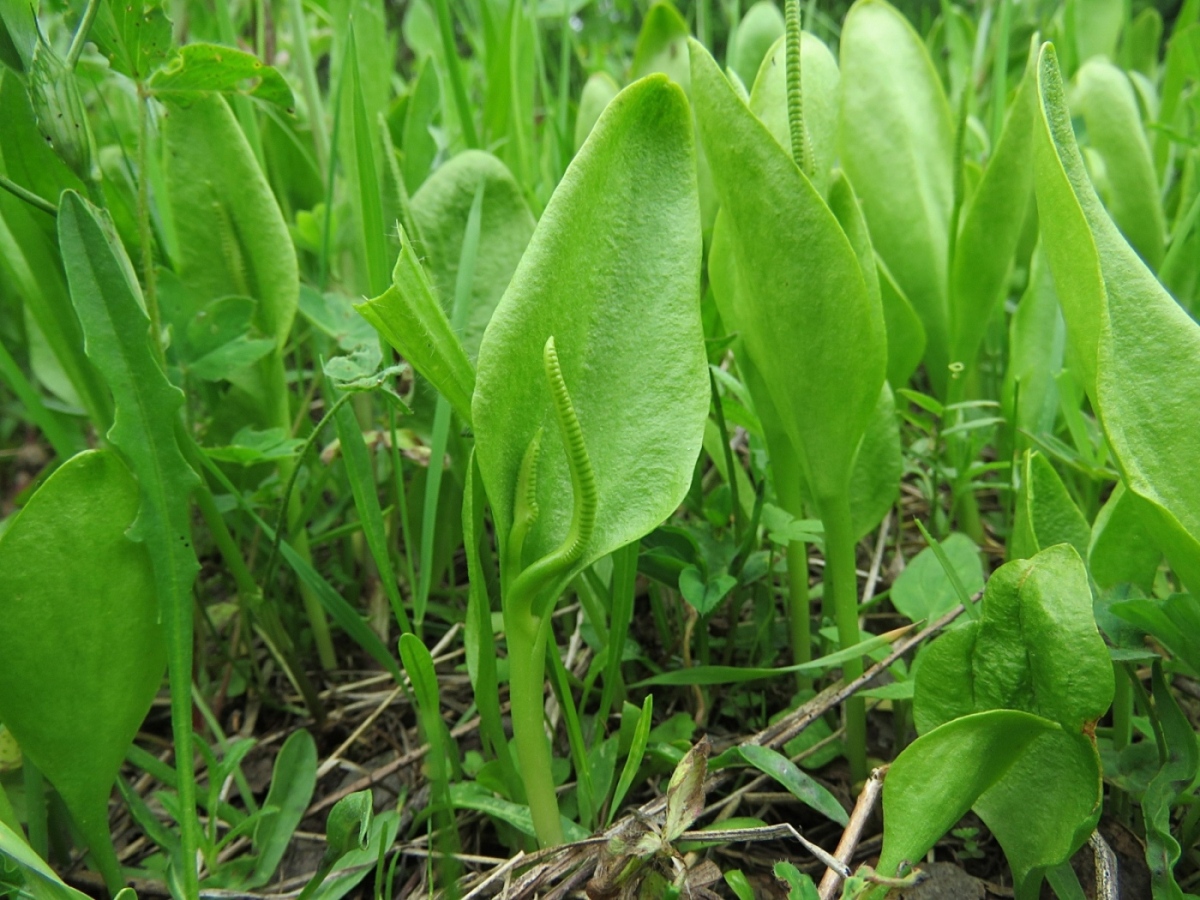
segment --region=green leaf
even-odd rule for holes
[[[65,884],[50,867],[29,848],[22,835],[0,821],[0,859],[15,866],[22,875],[24,883],[20,885],[21,891],[35,900],[87,900],[87,896]]]
[[[647,11],[639,32],[630,69],[630,79],[638,79],[653,73],[664,73],[687,92],[689,87],[689,76],[686,58],[687,39],[690,33],[687,23],[674,4],[663,0],[656,0]]]
[[[369,114],[364,74],[367,64],[359,61],[353,18],[348,25],[343,61],[343,75],[349,82],[340,86],[341,114],[350,127],[343,129],[343,160],[347,180],[353,188],[350,193],[352,213],[358,229],[357,258],[361,267],[356,273],[358,287],[373,296],[386,289],[388,281],[388,254],[380,188],[381,167],[376,161],[376,145],[379,141],[377,124]]]
[[[938,76],[922,40],[902,14],[883,0],[858,0],[843,23],[840,45],[842,80],[841,159],[863,203],[875,247],[920,318],[927,338],[926,355],[929,375],[939,395],[945,390],[948,374],[950,330],[948,305],[950,220],[953,206],[954,119]]]
[[[1054,51],[1047,44],[1039,58],[1040,121],[1036,129],[1036,186],[1043,239],[1068,327],[1068,335],[1081,366],[1080,379],[1100,416],[1106,437],[1128,489],[1147,501],[1147,524],[1181,578],[1190,585],[1200,585],[1200,483],[1193,476],[1200,468],[1200,443],[1192,438],[1200,426],[1200,370],[1183,362],[1200,358],[1200,326],[1170,297],[1109,220],[1087,178],[1072,131]]]
[[[367,848],[373,815],[373,798],[370,790],[365,790],[345,796],[335,804],[327,817],[326,828],[327,845],[322,866],[332,866],[349,853]]]
[[[736,31],[732,32],[728,56],[728,65],[738,76],[745,87],[753,87],[762,63],[777,40],[784,35],[785,27],[784,17],[777,5],[769,0],[758,0],[746,11],[737,27]]]
[[[1059,396],[1056,378],[1063,365],[1066,337],[1065,327],[1054,287],[1053,277],[1040,245],[1032,255],[1028,285],[1009,326],[1009,352],[1002,390],[1002,408],[1004,416],[1018,434],[1018,448],[1029,441],[1026,435],[1037,436],[1053,432],[1059,409]]]
[[[961,211],[962,224],[956,240],[950,275],[949,316],[951,340],[951,359],[972,368],[990,319],[1007,292],[1010,268],[1024,227],[1033,190],[1033,169],[1030,165],[1036,92],[1036,74],[1033,65],[1029,65],[1005,117],[1003,128],[980,182]]]
[[[895,608],[912,621],[932,621],[954,608],[959,602],[958,593],[932,548],[926,547],[911,561],[896,579],[890,597]],[[953,532],[941,545],[968,594],[973,595],[984,588],[984,576],[978,547],[965,535]]]
[[[263,63],[250,53],[222,45],[202,43],[191,43],[181,47],[167,65],[156,72],[149,80],[149,91],[162,99],[184,105],[205,100],[205,95],[214,93],[246,95],[280,107],[291,113],[294,102],[291,90],[281,73],[273,67]]]
[[[706,582],[699,569],[689,565],[682,570],[679,577],[679,588],[684,598],[702,617],[706,617],[713,612],[720,603],[737,584],[737,579],[726,572],[719,573]]]
[[[707,773],[707,762],[711,746],[707,738],[701,738],[688,752],[673,771],[666,793],[666,806],[663,839],[668,843],[674,842],[683,832],[687,831],[703,811],[705,799],[704,784]]]
[[[178,246],[176,273],[203,302],[235,294],[257,301],[252,323],[261,335],[274,341],[275,350],[238,378],[238,386],[250,394],[259,413],[256,427],[292,427],[281,355],[298,307],[298,271],[295,250],[280,209],[240,125],[223,97],[210,92],[184,104],[169,101],[163,129],[166,192]]]
[[[348,404],[342,406],[334,417],[343,459],[359,519],[363,526],[363,533],[380,578],[381,583],[397,622],[403,631],[411,631],[411,625],[398,586],[398,582],[388,544],[383,514],[378,495],[372,459],[353,407]]]
[[[1147,787],[1142,799],[1141,807],[1146,821],[1146,859],[1149,866],[1155,896],[1181,900],[1184,895],[1175,880],[1173,869],[1183,852],[1171,829],[1171,808],[1194,781],[1200,766],[1200,752],[1195,731],[1177,703],[1164,677],[1161,662],[1153,666],[1152,686],[1156,713],[1160,722],[1167,753],[1166,759]]]
[[[406,188],[410,193],[415,193],[425,180],[437,155],[438,147],[431,128],[439,109],[441,97],[437,69],[432,59],[427,59],[420,68],[410,92],[403,128],[403,177]]]
[[[629,87],[610,104],[548,204],[519,267],[492,318],[480,347],[478,380],[472,406],[479,465],[502,543],[512,528],[519,472],[531,440],[544,429],[536,474],[538,518],[525,543],[526,557],[536,561],[562,543],[574,505],[566,453],[560,439],[542,358],[547,339],[554,337],[562,372],[596,478],[597,504],[594,531],[574,566],[578,568],[642,536],[670,515],[685,495],[700,448],[710,400],[699,312],[700,230],[691,129],[685,96],[662,77],[649,77]]]
[[[1117,616],[1151,635],[1196,676],[1200,676],[1200,602],[1190,594],[1174,594],[1164,599],[1133,599],[1113,603],[1110,609]]]
[[[806,480],[818,502],[845,495],[857,449],[878,402],[885,376],[886,338],[880,303],[870,295],[854,250],[831,211],[789,155],[735,93],[706,50],[694,41],[691,45],[693,101],[699,127],[731,234],[738,284],[735,294],[735,327],[741,331],[751,359],[765,381],[782,424],[805,464]]]
[[[471,405],[475,384],[475,371],[442,306],[437,300],[432,286],[409,237],[400,227],[401,250],[393,274],[393,284],[381,295],[354,308],[422,375],[446,398],[462,421],[468,425],[472,422]]]
[[[1021,481],[1017,496],[1013,529],[1008,548],[1009,559],[1030,558],[1043,549],[1059,543],[1069,543],[1083,559],[1087,557],[1090,538],[1090,528],[1053,467],[1041,453],[1026,451],[1021,463]]]
[[[576,153],[583,144],[603,112],[620,91],[620,86],[610,74],[602,71],[592,74],[584,86],[580,99],[575,121],[574,144]]]
[[[67,190],[60,199],[58,220],[59,241],[75,307],[84,333],[86,351],[112,390],[117,413],[107,439],[123,453],[138,480],[141,498],[137,516],[128,533],[134,541],[144,542],[151,558],[161,621],[164,626],[172,696],[172,724],[179,760],[184,860],[193,858],[198,841],[191,753],[191,696],[193,615],[192,586],[199,567],[191,541],[190,493],[199,482],[176,442],[183,394],[170,384],[158,363],[148,335],[149,324],[131,265],[106,216],[77,194]],[[188,863],[185,884],[196,876]]]
[[[889,645],[901,635],[903,630],[873,637],[849,647],[805,663],[775,668],[760,668],[740,666],[697,666],[669,671],[638,682],[632,687],[693,685],[733,684],[775,677],[792,673],[818,674],[841,665],[848,660],[857,659]]]
[[[785,787],[796,799],[842,826],[848,825],[849,817],[839,801],[821,784],[801,770],[785,756],[767,747],[747,744],[740,747],[738,751],[744,760],[752,766],[773,778]]]
[[[58,790],[98,862],[111,891],[121,888],[122,876],[108,831],[108,799],[120,766],[160,686],[166,661],[163,627],[159,624],[155,574],[147,547],[125,536],[139,509],[138,483],[114,451],[87,451],[72,458],[52,474],[0,536],[0,658],[0,718],[16,738],[25,754]]]
[[[1053,730],[1035,739],[1007,773],[974,804],[974,809],[999,841],[1013,872],[1015,895],[1022,900],[1037,900],[1046,871],[1069,860],[1095,830],[1101,812],[1101,766],[1095,743],[1086,735]],[[1030,797],[1042,798],[1036,809],[1031,810]]]
[[[451,800],[455,808],[475,810],[495,817],[512,826],[522,833],[531,837],[536,834],[528,807],[510,802],[496,796],[476,782],[464,781],[455,783],[450,786]],[[585,829],[564,817],[560,821],[568,841],[578,841],[589,837]]]
[[[606,827],[611,824],[630,788],[644,757],[652,723],[653,701],[653,693],[647,693],[635,727],[629,751],[610,804]]]
[[[839,118],[840,76],[836,60],[827,46],[818,38],[807,32],[802,32],[800,46],[802,79],[804,128],[811,148],[812,169],[809,175],[818,192],[824,196],[829,193],[830,179],[836,159]],[[745,83],[751,89],[749,107],[768,129],[782,148],[790,152],[791,141],[787,107],[786,56],[785,42],[780,38],[770,47],[768,56]]]
[[[304,440],[290,438],[285,430],[281,428],[260,431],[247,427],[241,429],[234,435],[230,444],[222,447],[205,448],[204,452],[212,459],[249,466],[265,462],[276,462],[280,460],[294,458],[303,446]]]
[[[1124,236],[1152,270],[1157,270],[1163,261],[1166,230],[1155,169],[1134,91],[1127,75],[1110,62],[1094,59],[1082,66],[1077,75],[1077,90],[1073,98],[1086,126],[1087,144],[1103,161],[1102,195],[1113,220]]]
[[[480,230],[462,330],[456,332],[469,358],[475,360],[484,331],[529,242],[536,224],[519,186],[505,166],[496,157],[481,151],[465,151],[437,169],[412,197],[412,215],[421,236],[422,250],[437,295],[447,316],[451,316],[469,213],[477,190],[483,185],[483,199],[480,214]]]
[[[171,23],[161,3],[143,0],[102,0],[88,35],[114,70],[140,81],[157,68],[166,58],[172,43]]]
[[[312,798],[317,778],[317,747],[308,730],[301,729],[292,733],[284,743],[274,763],[270,787],[263,807],[275,808],[276,813],[260,820],[253,835],[253,842],[258,855],[252,875],[245,888],[252,889],[267,884],[276,870]]]
[[[883,788],[884,840],[877,870],[886,875],[896,875],[918,863],[928,851],[986,791],[999,781],[1028,747],[1040,736],[1060,730],[1054,722],[1023,712],[1008,710],[992,710],[955,719],[918,738],[893,761]]]
[[[945,635],[923,652],[915,678],[914,719],[920,732],[929,733],[958,717],[993,709],[1019,709],[1059,723],[1063,730],[1039,736],[974,807],[1002,844],[1014,873],[1019,898],[1035,897],[1045,870],[1070,858],[1095,827],[1101,798],[1099,760],[1089,731],[1112,702],[1114,682],[1108,650],[1095,625],[1087,574],[1077,553],[1067,544],[1058,544],[1027,560],[1012,561],[996,571],[988,583],[979,621]],[[1046,797],[1045,803],[1030,807],[1029,796]]]

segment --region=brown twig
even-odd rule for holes
[[[844,870],[840,871],[832,867],[828,867],[819,887],[820,900],[832,900],[848,870],[865,827],[872,814],[880,796],[888,767],[884,766],[873,770],[864,786],[834,854],[836,860],[842,864]]]

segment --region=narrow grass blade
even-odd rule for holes
[[[630,749],[616,787],[606,820],[605,827],[610,826],[626,795],[640,766],[646,750],[652,720],[653,702],[653,694],[648,694],[645,699],[638,719]]]
[[[396,575],[389,552],[382,510],[377,493],[370,455],[353,409],[348,405],[342,405],[335,419],[343,459],[366,542],[373,557],[387,597],[402,631],[411,632],[412,628],[400,594]]]

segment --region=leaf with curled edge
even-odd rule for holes
[[[1076,141],[1053,45],[1045,44],[1038,59],[1039,108],[1035,121],[1035,181],[1043,244],[1054,278],[1081,382],[1086,388],[1127,488],[1145,501],[1145,523],[1182,580],[1193,588],[1200,586],[1200,484],[1193,475],[1200,470],[1200,441],[1195,441],[1200,419],[1200,328],[1155,278],[1106,213],[1088,177]]]

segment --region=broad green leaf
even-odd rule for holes
[[[1101,765],[1094,742],[1086,735],[1056,729],[1035,739],[1004,776],[974,804],[973,808],[998,840],[1013,871],[1016,897],[1022,900],[1037,900],[1045,870],[1069,860],[1095,829],[1101,810]],[[1030,797],[1041,798],[1031,810]]]
[[[736,94],[705,49],[691,43],[693,99],[699,130],[711,163],[723,214],[728,217],[738,280],[736,320],[755,366],[766,381],[782,424],[805,462],[806,480],[818,502],[846,493],[857,448],[878,402],[885,375],[886,339],[879,300],[872,301],[854,250],[828,206],[777,141]]]
[[[280,209],[236,118],[223,97],[209,93],[186,104],[169,103],[163,129],[166,191],[178,242],[177,274],[204,301],[230,295],[252,297],[257,303],[252,323],[264,337],[274,340],[275,349],[238,380],[238,386],[251,394],[260,412],[260,427],[292,427],[281,354],[290,332],[298,301],[298,270],[295,250]]]
[[[1039,60],[1040,121],[1036,129],[1036,185],[1043,238],[1068,327],[1068,335],[1083,370],[1079,374],[1104,427],[1106,437],[1128,489],[1147,501],[1147,524],[1181,578],[1190,585],[1200,584],[1200,484],[1193,476],[1200,468],[1200,443],[1192,438],[1200,425],[1200,369],[1189,363],[1200,358],[1200,326],[1170,297],[1118,232],[1089,182],[1074,139],[1053,47],[1045,46]]]
[[[975,635],[970,641],[956,636],[957,645],[941,650],[941,639],[927,648],[918,671],[914,715],[919,731],[929,731],[965,709],[1019,708],[1059,722],[1075,734],[1106,712],[1113,692],[1113,675],[1108,653],[1094,622],[1086,572],[1077,553],[1068,545],[1060,544],[1039,553],[1031,559],[1011,562],[998,569],[989,580],[982,604],[982,619],[954,633]],[[962,661],[968,661],[968,668],[961,671]]]
[[[700,231],[691,125],[683,93],[662,77],[649,77],[629,87],[610,104],[556,190],[485,333],[479,352],[479,371],[472,408],[480,469],[502,542],[512,527],[519,474],[529,443],[542,431],[536,478],[539,516],[524,545],[528,560],[537,560],[562,543],[573,508],[572,488],[543,361],[547,338],[554,338],[566,387],[577,415],[596,480],[597,503],[594,531],[574,566],[581,567],[647,533],[670,514],[685,495],[700,447],[710,397],[699,313]]]
[[[891,387],[885,382],[855,458],[850,480],[850,508],[854,534],[857,540],[873,531],[896,502],[904,466],[900,441],[899,424]]]
[[[836,61],[826,45],[812,34],[801,32],[801,73],[803,97],[804,127],[812,150],[812,168],[810,179],[823,197],[827,194],[837,151],[839,104],[839,73]],[[791,144],[787,105],[785,42],[781,38],[773,44],[755,79],[746,83],[751,90],[749,105],[784,150],[790,153]]]
[[[952,181],[954,133],[953,117],[939,79],[921,39],[902,14],[882,0],[858,0],[843,23],[840,47],[842,112],[839,156],[863,202],[874,246],[922,321],[927,339],[926,356],[931,380],[940,393],[945,388],[948,375],[950,328],[947,296],[949,231],[954,197]]]
[[[59,204],[59,240],[73,301],[84,332],[86,351],[111,388],[117,411],[107,439],[123,453],[138,480],[141,498],[137,516],[128,533],[132,539],[145,544],[153,566],[160,620],[164,627],[172,696],[172,725],[178,750],[179,798],[183,813],[183,853],[190,860],[198,843],[191,747],[193,621],[192,586],[199,567],[191,541],[190,493],[199,482],[176,442],[183,394],[169,383],[152,351],[148,321],[130,261],[103,214],[74,192],[66,191]],[[184,883],[195,880],[194,872],[188,864]]]
[[[745,744],[737,750],[745,761],[782,784],[796,799],[842,826],[848,825],[849,817],[839,801],[821,784],[801,770],[785,756],[774,750],[759,745]]]
[[[1090,538],[1090,528],[1054,468],[1042,454],[1027,450],[1021,462],[1021,481],[1017,496],[1013,528],[1008,547],[1008,557],[1012,559],[1031,558],[1040,551],[1058,543],[1069,543],[1083,559],[1087,557]]]
[[[1136,97],[1127,75],[1108,61],[1095,59],[1086,63],[1077,73],[1077,88],[1073,99],[1085,125],[1087,146],[1098,154],[1104,165],[1100,193],[1113,220],[1124,236],[1153,271],[1162,264],[1166,230],[1150,146],[1143,127]]]
[[[87,451],[72,458],[50,476],[0,537],[0,658],[0,718],[16,738],[25,754],[58,790],[96,858],[111,891],[123,883],[108,829],[108,800],[120,766],[158,690],[166,664],[163,629],[159,622],[155,575],[147,547],[125,536],[139,509],[139,485],[114,451]]]
[[[166,58],[172,43],[171,23],[162,5],[152,0],[135,0],[131,2],[116,0],[102,0],[88,35],[113,69],[136,80],[142,80],[157,68]]]
[[[412,242],[401,227],[400,234],[402,245],[393,274],[393,284],[381,295],[354,308],[423,376],[446,398],[462,421],[468,424],[472,421],[471,407],[476,377],[474,369],[433,289]]]
[[[1126,15],[1126,5],[1124,0],[1067,0],[1064,10],[1067,34],[1074,34],[1074,47],[1077,63],[1081,65],[1097,55],[1111,59],[1115,58],[1118,44]]]
[[[281,73],[273,67],[265,64],[250,53],[227,46],[203,43],[190,43],[179,48],[168,64],[156,72],[149,80],[149,90],[161,99],[182,105],[203,100],[210,93],[243,94],[283,108],[291,113],[294,102],[291,90]]]
[[[932,621],[955,607],[959,602],[957,591],[931,548],[926,548],[910,561],[893,584],[891,599],[895,608],[912,621]],[[972,595],[984,588],[984,576],[978,548],[970,538],[960,533],[952,533],[941,545],[967,592]]]
[[[584,86],[580,99],[575,121],[574,144],[576,152],[581,147],[604,110],[620,91],[620,87],[610,74],[602,71],[592,74]]]
[[[1015,875],[1018,898],[1035,898],[1045,870],[1070,858],[1095,827],[1101,798],[1099,761],[1090,730],[1112,701],[1114,682],[1108,651],[1095,626],[1087,574],[1077,553],[1067,544],[1058,544],[1029,559],[1010,562],[993,573],[983,599],[981,620],[943,636],[924,652],[915,676],[914,716],[919,732],[930,733],[963,716],[995,709],[1018,709],[1057,722],[1063,729],[1039,736],[973,807],[999,839]],[[1047,802],[1030,808],[1029,796],[1043,796]]]
[[[536,224],[516,181],[499,159],[481,151],[465,151],[437,169],[412,198],[412,215],[422,239],[422,253],[446,316],[451,316],[469,213],[476,191],[483,186],[479,237],[465,315],[465,324],[458,336],[469,358],[475,359],[487,325],[522,256]]]
[[[1032,146],[1036,91],[1036,73],[1033,65],[1029,65],[1013,102],[1006,114],[1003,129],[978,185],[961,211],[961,223],[951,264],[949,310],[951,342],[951,360],[972,367],[988,323],[1007,291],[1010,267],[1025,224],[1033,189],[1033,170],[1029,163]]]
[[[647,11],[639,32],[630,69],[630,78],[637,79],[653,73],[663,73],[687,92],[689,88],[689,74],[687,58],[687,42],[690,32],[686,22],[673,3],[662,0],[656,0]]]
[[[959,820],[984,793],[994,786],[1038,737],[1060,730],[1054,722],[1021,711],[993,710],[955,719],[918,738],[901,753],[890,767],[883,789],[884,841],[877,871],[890,876],[919,863],[931,847]]]
[[[747,88],[753,87],[761,65],[776,41],[784,35],[785,27],[784,17],[777,5],[769,0],[758,0],[746,12],[731,37],[728,59],[728,64]]]
[[[1149,593],[1162,556],[1147,528],[1143,511],[1144,501],[1118,483],[1093,523],[1089,545],[1088,560],[1089,572],[1101,589],[1108,589],[1123,583],[1135,584]]]
[[[687,566],[681,572],[679,578],[679,589],[684,598],[696,611],[702,617],[706,617],[712,613],[737,583],[737,579],[725,572],[719,573],[706,582],[697,566]]]
[[[273,814],[260,820],[253,836],[254,846],[258,854],[247,888],[260,887],[268,883],[278,866],[312,798],[317,778],[317,747],[308,730],[299,729],[287,738],[275,759],[270,787],[263,806],[276,809]]]

